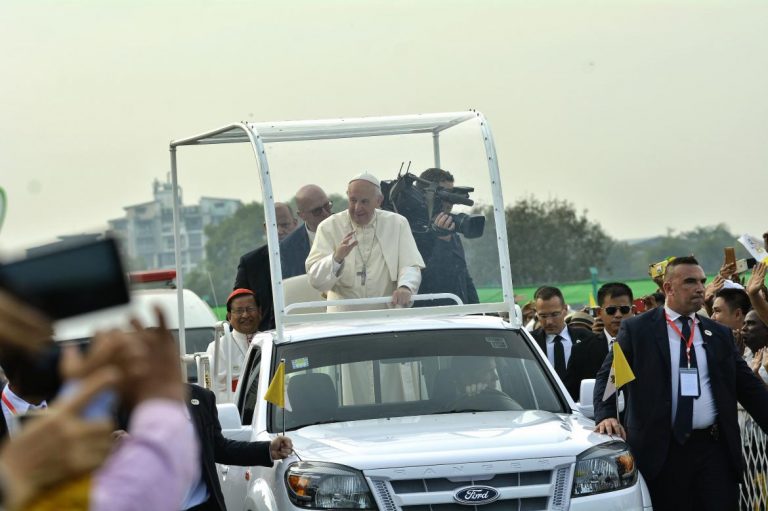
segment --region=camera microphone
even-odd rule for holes
[[[436,194],[439,198],[448,202],[455,204],[460,204],[468,206],[474,206],[474,201],[463,195],[453,193],[441,190],[439,190]]]

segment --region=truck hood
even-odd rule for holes
[[[295,450],[302,460],[338,462],[361,470],[456,463],[459,459],[462,463],[483,461],[553,457],[574,457],[592,446],[608,441],[609,437],[593,433],[593,423],[579,415],[561,415],[543,411],[502,411],[450,414],[355,421],[309,426],[288,433],[294,443]]]

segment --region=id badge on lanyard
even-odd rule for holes
[[[700,395],[700,385],[697,368],[679,368],[680,379],[679,383],[680,387],[680,395],[686,397],[691,397],[698,398]]]
[[[689,367],[679,367],[679,383],[680,395],[684,397],[692,397],[696,398],[700,397],[700,383],[698,375],[698,369],[695,367],[690,367],[690,359],[691,361],[690,351],[694,349],[693,342],[696,325],[695,320],[688,340],[684,341],[682,333],[667,315],[666,320],[671,327],[681,338],[681,342],[686,342],[686,353]]]

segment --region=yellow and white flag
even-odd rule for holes
[[[273,404],[288,411],[292,411],[292,409],[285,390],[285,361],[282,359],[265,394],[264,399]]]
[[[590,292],[589,297],[589,308],[593,309],[597,307],[597,303],[596,303],[594,295]]]
[[[737,239],[758,262],[764,262],[768,263],[768,252],[764,247],[764,241],[748,234],[745,234]]]
[[[619,389],[629,382],[635,380],[635,376],[618,342],[615,340],[612,344],[613,348],[613,361],[603,397],[604,402]]]

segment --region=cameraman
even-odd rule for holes
[[[441,201],[442,209],[433,219],[433,228],[425,233],[413,233],[418,247],[427,267],[422,271],[422,281],[419,294],[436,293],[454,293],[466,304],[479,303],[478,294],[467,267],[464,249],[460,238],[456,232],[454,222],[450,214],[453,204],[446,201]],[[421,173],[420,178],[437,184],[444,189],[450,191],[454,186],[454,177],[450,172],[437,168],[430,168]],[[453,300],[441,299],[442,300],[420,301],[414,306],[434,306],[455,304]]]

